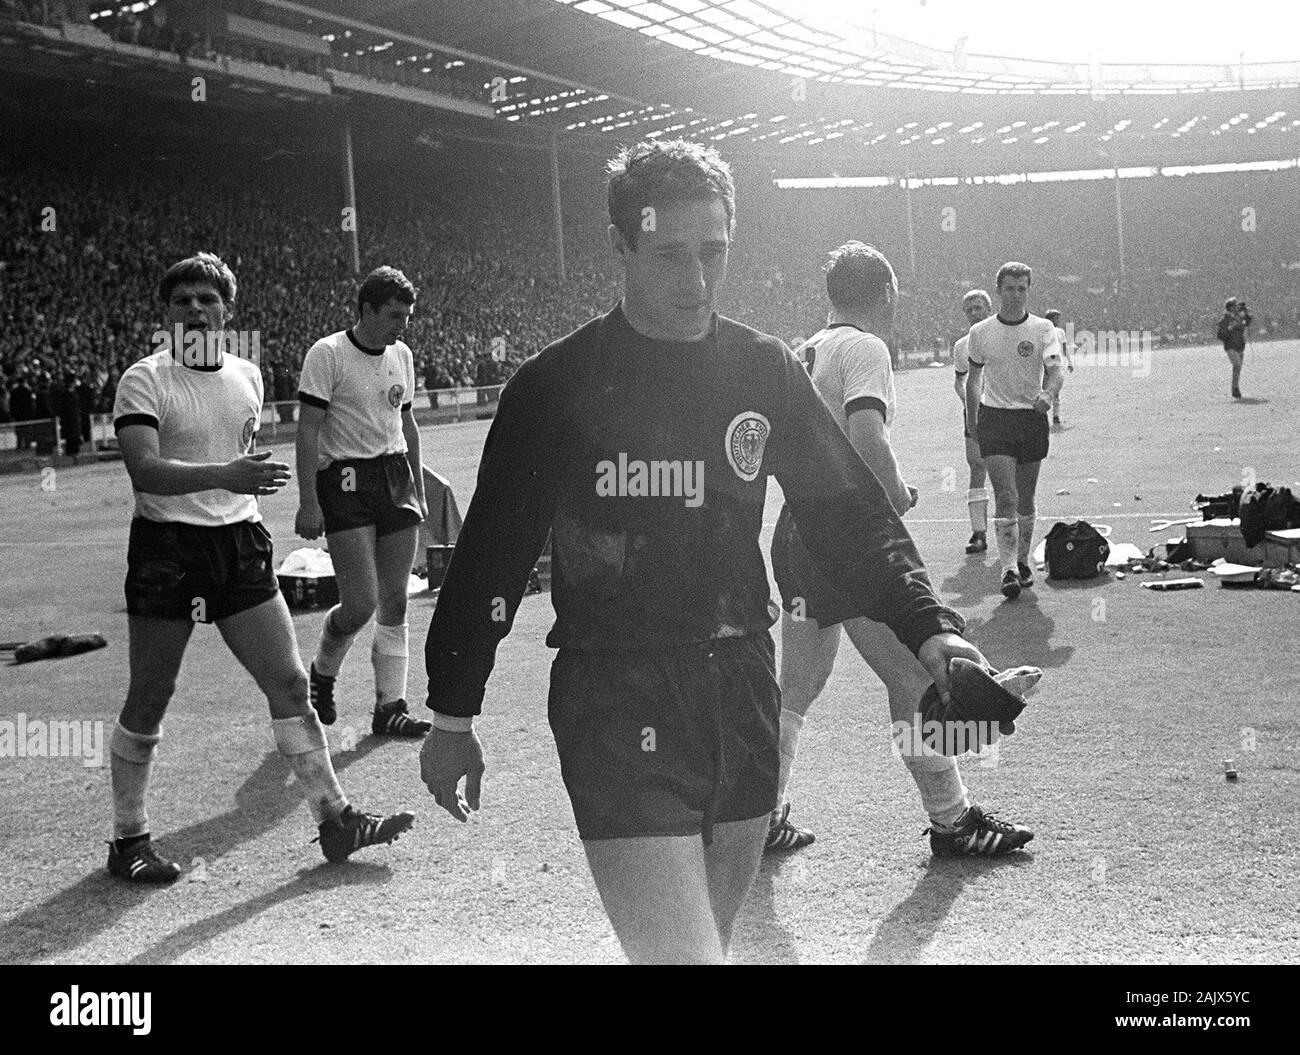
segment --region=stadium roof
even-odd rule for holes
[[[869,153],[874,166],[896,172],[951,168],[958,159],[995,166],[1014,155],[1019,165],[1052,166],[1115,155],[1130,160],[1216,161],[1231,158],[1295,157],[1300,151],[1300,63],[1241,64],[1234,66],[1115,66],[956,54],[865,31],[832,34],[810,19],[793,20],[775,0],[386,0],[361,7],[346,0],[260,0],[265,11],[371,28],[366,47],[400,61],[417,59],[423,46],[490,97],[497,117],[519,128],[620,141],[641,136],[681,135],[720,143],[730,152],[772,151],[821,165],[846,163]],[[380,38],[384,30],[400,35],[397,47]]]
[[[1187,83],[1166,77],[1171,68],[1095,66],[959,55],[862,30],[833,34],[815,20],[789,17],[790,0],[376,0],[363,6],[346,0],[219,0],[213,7],[292,31],[286,36],[317,45],[330,74],[315,79],[317,96],[286,83],[270,93],[286,105],[398,114],[420,125],[419,137],[459,135],[536,141],[559,133],[566,148],[605,153],[618,143],[642,137],[682,136],[718,144],[731,156],[747,154],[769,161],[782,177],[883,174],[916,176],[1276,160],[1300,157],[1300,63],[1180,68]],[[13,38],[9,61],[29,73],[59,70],[68,80],[112,83],[114,100],[174,80],[171,69],[150,72],[122,57],[78,52],[70,37],[56,54],[50,40]],[[229,98],[268,99],[266,85],[239,83],[232,65]],[[423,86],[442,100],[433,111],[399,92]],[[371,78],[406,86],[384,96]],[[100,14],[127,6],[125,0],[104,0]]]

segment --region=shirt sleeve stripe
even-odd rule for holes
[[[116,418],[114,422],[114,432],[118,433],[125,427],[135,425],[143,425],[159,430],[159,422],[156,416],[144,413],[129,413]]]
[[[298,393],[298,397],[299,401],[307,405],[323,410],[329,409],[329,401],[305,392],[300,389]]]
[[[878,398],[870,396],[860,396],[846,402],[845,409],[846,416],[850,415],[859,410],[874,409],[878,411],[883,421],[887,418],[886,404]]]

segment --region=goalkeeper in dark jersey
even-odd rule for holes
[[[802,366],[779,340],[717,315],[713,308],[725,275],[736,206],[730,170],[712,149],[676,141],[640,143],[609,164],[609,240],[625,274],[621,303],[527,361],[507,386],[485,445],[477,484],[425,644],[433,728],[422,752],[422,777],[440,805],[460,821],[479,806],[484,751],[473,729],[500,640],[508,633],[536,559],[551,534],[555,623],[546,643],[558,649],[550,683],[549,718],[578,828],[598,890],[626,954],[634,962],[722,962],[738,909],[756,873],[777,791],[780,700],[770,628],[776,619],[759,540],[769,475],[779,480],[807,551],[862,615],[884,622],[921,661],[946,698],[949,661],[957,656],[988,664],[960,635],[964,621],[937,598],[915,546],[883,489],[826,410]]]

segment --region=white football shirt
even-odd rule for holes
[[[335,333],[316,342],[305,357],[299,384],[299,400],[326,411],[319,435],[318,469],[341,459],[364,459],[407,451],[407,445],[402,430],[402,412],[411,406],[415,385],[412,351],[400,340],[380,351],[364,349],[349,330]]]
[[[963,375],[969,372],[968,346],[969,342],[969,335],[967,334],[958,339],[953,348],[954,369],[956,374]]]
[[[891,362],[887,346],[880,338],[851,324],[841,323],[823,328],[801,345],[796,353],[808,368],[812,383],[847,437],[849,415],[856,410],[873,407],[883,415],[886,427],[892,425],[896,408],[896,397]]]
[[[263,404],[263,382],[258,368],[249,361],[225,353],[220,369],[210,371],[184,366],[166,348],[135,363],[124,372],[117,389],[113,413],[115,430],[137,423],[157,428],[160,457],[194,463],[227,463],[251,451]],[[256,497],[217,489],[176,495],[157,495],[135,491],[135,514],[150,520],[216,526],[261,518]]]
[[[968,358],[970,364],[983,366],[981,405],[1005,409],[1033,409],[1035,396],[1042,390],[1044,365],[1060,361],[1060,348],[1055,327],[1047,319],[1027,313],[1018,323],[1006,323],[996,314],[973,325],[969,331]]]

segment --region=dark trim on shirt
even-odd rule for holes
[[[116,435],[125,427],[135,425],[144,425],[159,431],[159,422],[156,416],[145,413],[129,413],[114,419],[114,430]]]
[[[349,340],[357,349],[370,356],[382,356],[387,348],[373,349],[365,346],[358,341],[354,334],[353,330],[350,328],[345,331]]]
[[[879,398],[872,396],[860,396],[847,401],[844,408],[846,417],[859,410],[873,409],[879,412],[882,422],[887,421],[887,407]]]
[[[1026,311],[1023,317],[1015,321],[1009,321],[1005,319],[999,314],[995,316],[1003,325],[1012,326],[1018,326],[1024,323],[1029,317],[1030,313]]]
[[[299,390],[297,397],[301,403],[323,410],[328,410],[329,406],[329,401],[303,391]]]
[[[871,332],[851,322],[843,321],[835,323],[829,324],[823,329],[828,330],[844,327],[848,327],[853,328],[863,333],[869,334]]]

